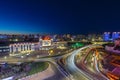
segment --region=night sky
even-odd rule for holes
[[[98,33],[102,33],[105,31],[111,31],[109,32],[116,31],[120,31],[120,0],[76,0],[0,0],[0,33],[46,33],[61,34],[65,33],[78,34]]]

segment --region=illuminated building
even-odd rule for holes
[[[113,32],[112,34],[112,38],[114,41],[115,37],[116,32]]]
[[[68,38],[71,38],[71,35],[69,34],[68,33],[66,37]]]
[[[119,32],[116,32],[115,37],[115,39],[119,38]]]
[[[1,44],[0,42],[0,54],[10,53],[9,52],[9,46],[6,44]]]
[[[62,42],[54,42],[53,45],[55,48],[60,49],[66,49],[68,45],[69,44],[65,41],[60,41]]]
[[[11,44],[9,45],[10,53],[20,52],[23,51],[23,52],[26,51],[35,51],[35,48],[34,43],[13,43],[15,44]]]
[[[51,49],[53,45],[52,46],[53,40],[50,36],[44,36],[40,38],[39,37],[40,46],[40,50],[47,50]]]
[[[112,35],[112,39],[114,40],[118,38],[119,38],[119,32],[113,32]]]
[[[41,40],[39,40],[42,44],[42,46],[51,46],[52,44],[52,38],[51,40],[50,36],[45,36],[39,39]]]
[[[110,32],[105,32],[103,36],[104,40],[105,41],[109,41],[110,39]]]
[[[120,32],[118,32],[118,36],[119,34],[118,38],[120,38]]]

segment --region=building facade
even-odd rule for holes
[[[25,43],[14,43],[9,45],[10,54],[11,53],[22,52],[26,52],[35,51],[35,47],[34,43],[25,42],[27,43],[23,42]]]
[[[109,41],[110,39],[110,32],[104,32],[104,33],[103,37],[104,41]]]

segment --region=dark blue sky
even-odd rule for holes
[[[61,33],[59,34],[66,33],[71,33],[76,34],[83,33],[81,34],[91,33],[95,33],[107,31],[120,31],[120,1],[118,0],[75,0],[0,0],[0,33]]]

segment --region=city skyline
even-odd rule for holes
[[[0,0],[0,80],[120,80],[120,9],[120,1],[106,0],[101,1],[95,0]]]

